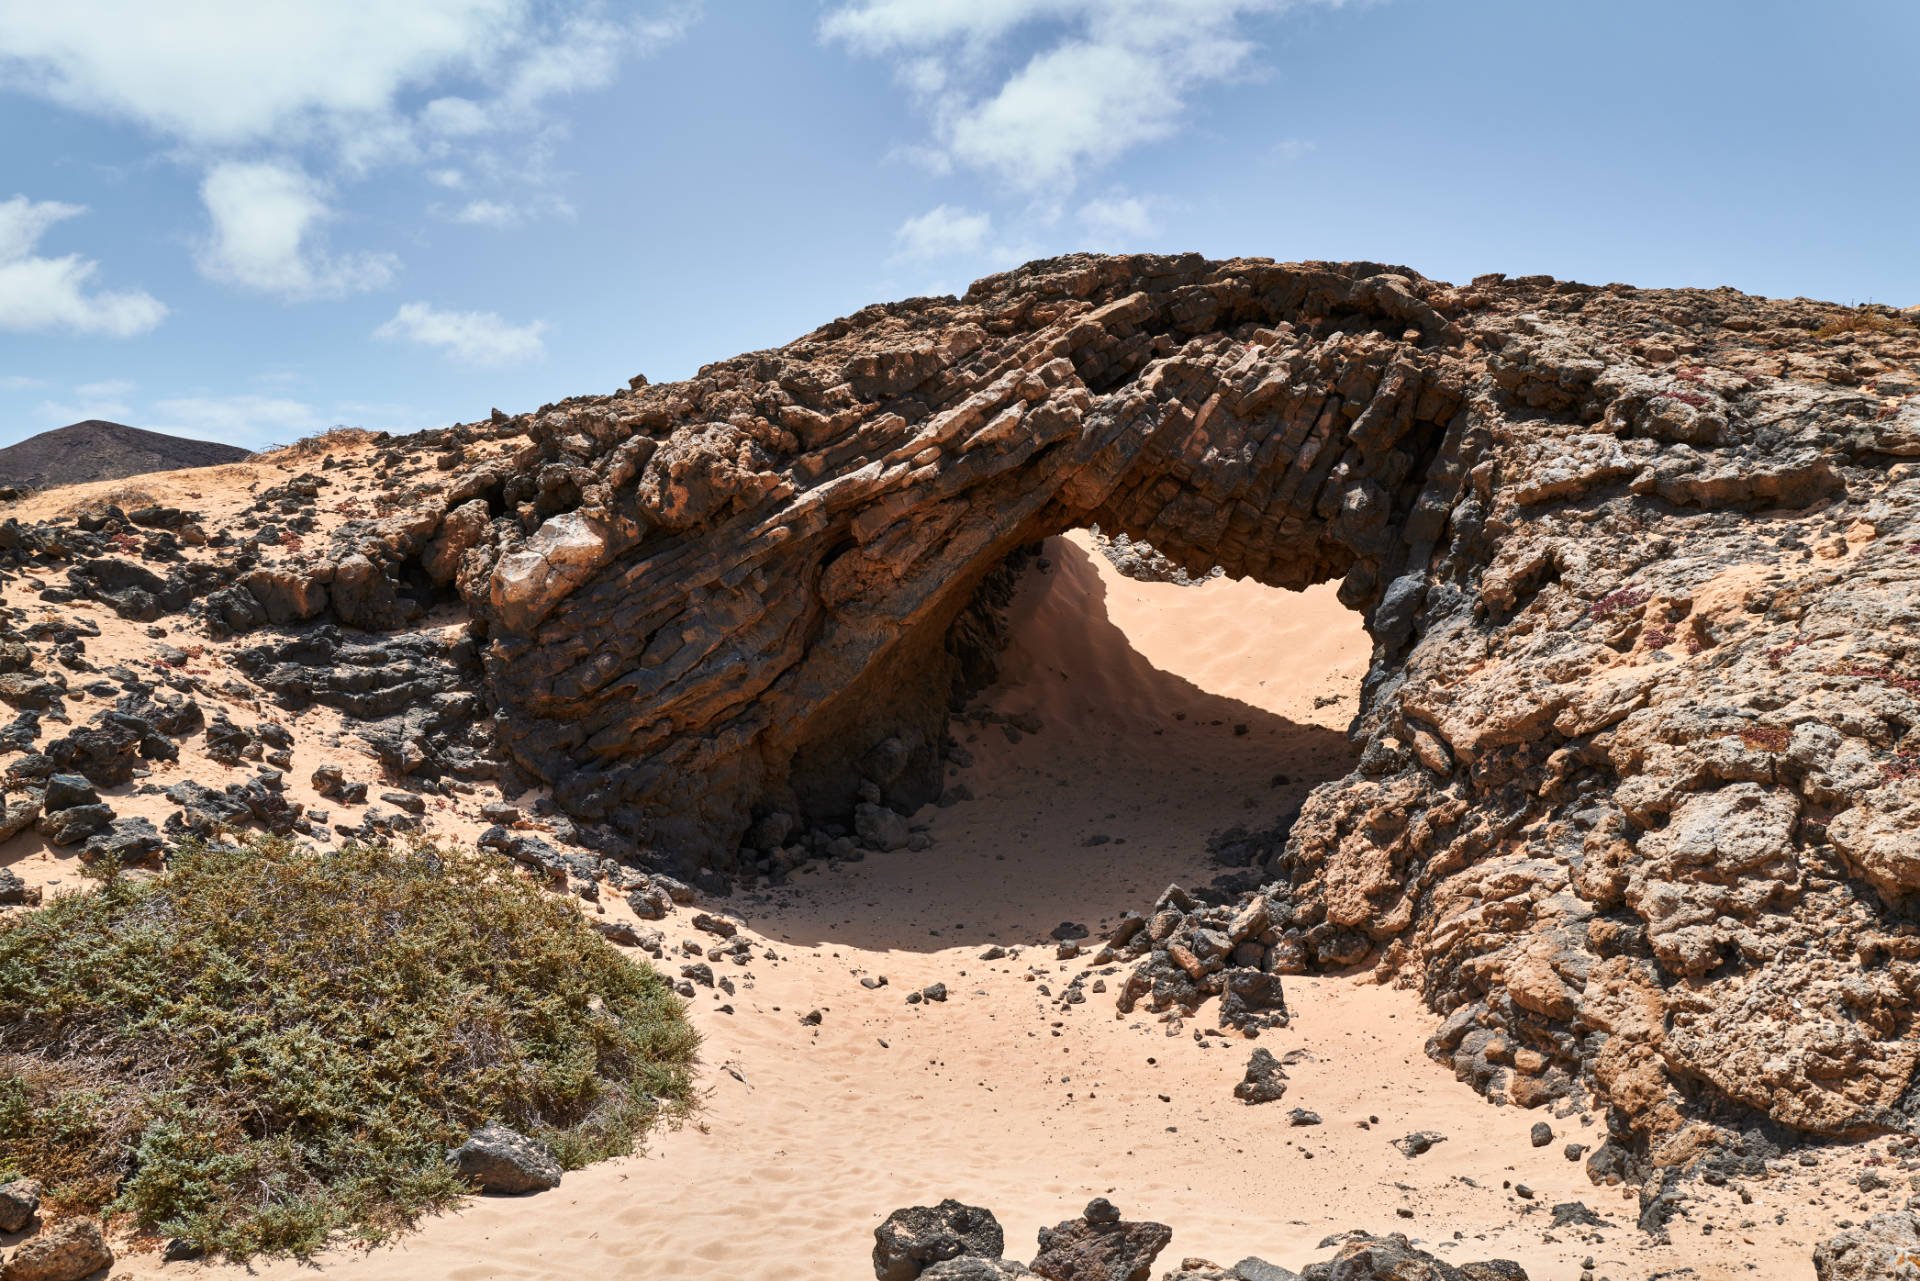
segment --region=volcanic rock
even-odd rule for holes
[[[44,1189],[38,1181],[33,1179],[18,1179],[0,1186],[0,1232],[20,1232],[27,1228],[38,1211]]]
[[[1103,1198],[1094,1198],[1080,1218],[1040,1229],[1038,1239],[1040,1250],[1030,1265],[1033,1272],[1052,1281],[1149,1281],[1152,1262],[1171,1240],[1172,1230],[1165,1225],[1146,1221],[1132,1222],[1121,1220],[1119,1211]]]
[[[1276,1101],[1284,1096],[1287,1088],[1287,1075],[1277,1059],[1265,1048],[1256,1048],[1251,1055],[1242,1081],[1234,1087],[1234,1096],[1250,1104],[1255,1104]]]
[[[1875,1215],[1864,1224],[1841,1231],[1818,1244],[1812,1252],[1816,1281],[1880,1281],[1920,1265],[1920,1217],[1911,1212]]]
[[[914,1206],[895,1210],[874,1232],[873,1265],[877,1281],[915,1281],[929,1266],[964,1256],[997,1261],[1004,1250],[1004,1234],[992,1212],[947,1198],[934,1207]],[[968,1273],[944,1273],[940,1275],[964,1276],[973,1281]],[[1001,1275],[987,1272],[986,1277]]]
[[[22,1243],[7,1260],[0,1274],[7,1281],[78,1281],[113,1264],[115,1256],[102,1237],[99,1223],[92,1218],[75,1217],[63,1220]]]
[[[489,1123],[474,1132],[464,1144],[446,1153],[446,1164],[457,1174],[488,1193],[517,1194],[546,1190],[558,1186],[562,1179],[563,1169],[545,1144],[496,1123]]]
[[[176,437],[101,420],[89,420],[41,433],[0,450],[0,481],[19,488],[36,489],[129,477],[145,473],[207,466],[243,460],[250,456],[247,450],[225,444]]]

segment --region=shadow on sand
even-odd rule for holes
[[[1145,909],[1169,882],[1202,886],[1227,871],[1207,855],[1207,834],[1236,826],[1266,827],[1297,806],[1314,786],[1346,774],[1354,754],[1342,731],[1294,720],[1207,690],[1148,661],[1110,616],[1107,585],[1085,549],[1062,538],[1049,542],[1045,568],[1030,569],[1013,607],[1004,679],[976,702],[1005,714],[1036,713],[1044,728],[1014,743],[999,722],[956,717],[951,730],[975,760],[948,780],[968,783],[977,798],[945,809],[925,807],[912,820],[929,824],[935,845],[924,852],[868,853],[863,861],[798,876],[789,886],[737,896],[726,905],[771,939],[795,945],[840,944],[862,949],[924,953],[965,946],[1047,944],[1049,931],[1064,921],[1084,924],[1095,933],[1126,911]],[[1326,682],[1323,670],[1292,670],[1287,652],[1273,654],[1271,681]],[[1192,644],[1205,648],[1211,637],[1197,633]]]

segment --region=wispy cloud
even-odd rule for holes
[[[1139,242],[1156,231],[1156,224],[1147,201],[1143,198],[1121,194],[1112,194],[1087,201],[1078,212],[1079,220],[1099,247],[1138,248]]]
[[[148,332],[160,324],[167,313],[165,305],[143,290],[93,290],[92,285],[99,268],[96,262],[73,254],[50,258],[35,253],[40,240],[52,226],[85,213],[82,206],[17,197],[0,202],[0,329],[22,332],[64,329],[75,333],[128,337]]]
[[[553,97],[606,86],[624,56],[649,54],[683,35],[700,18],[700,4],[681,1],[633,18],[613,17],[602,0],[411,0],[401,5],[291,3],[262,5],[253,0],[201,0],[189,6],[155,5],[144,0],[77,0],[63,4],[0,5],[0,65],[9,87],[91,114],[126,121],[200,149],[227,149],[310,140],[339,143],[395,127],[399,149],[414,147],[421,119],[407,115],[402,97],[455,79],[476,87],[472,101],[484,128],[505,128]]]
[[[896,258],[903,260],[927,259],[976,252],[984,245],[991,231],[991,216],[985,213],[943,204],[919,216],[907,219],[895,232]]]
[[[325,198],[325,188],[296,166],[277,162],[250,163],[232,162],[217,165],[205,178],[200,191],[212,226],[197,258],[201,271],[210,279],[288,300],[333,297],[382,288],[390,283],[398,269],[398,259],[389,254],[363,253],[333,256],[320,247],[322,227],[335,216]]]
[[[1244,74],[1256,48],[1244,30],[1249,19],[1309,4],[1337,6],[1348,0],[847,0],[824,16],[820,34],[859,53],[892,60],[898,80],[929,117],[935,146],[917,149],[922,164],[932,155],[989,172],[1022,191],[1069,188],[1088,170],[1141,145],[1171,137],[1184,123],[1193,94],[1202,86]]]
[[[545,323],[538,321],[516,327],[494,312],[443,310],[423,301],[403,304],[394,316],[374,331],[374,338],[392,341],[406,341],[439,350],[460,363],[475,366],[501,366],[541,359],[546,352],[540,336]]]

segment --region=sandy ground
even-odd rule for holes
[[[1285,1100],[1252,1108],[1231,1097],[1252,1045],[1115,1013],[1111,990],[1066,1007],[1056,1002],[1087,960],[1058,961],[1046,932],[1065,920],[1100,929],[1125,910],[1145,907],[1169,881],[1199,885],[1221,872],[1203,857],[1207,833],[1239,823],[1266,823],[1352,763],[1344,734],[1367,658],[1366,636],[1328,587],[1293,595],[1224,580],[1190,588],[1125,580],[1077,536],[1055,541],[1015,604],[1015,639],[991,708],[1037,715],[1043,728],[1014,742],[999,723],[955,722],[975,764],[956,773],[977,799],[920,814],[936,844],[799,876],[793,886],[737,896],[722,906],[757,943],[751,965],[715,967],[735,991],[700,990],[691,1012],[704,1037],[704,1108],[696,1123],[655,1138],[645,1155],[570,1173],[559,1190],[529,1198],[480,1198],[383,1250],[321,1257],[318,1273],[356,1281],[401,1277],[851,1281],[870,1276],[871,1231],[892,1208],[951,1196],[993,1209],[1006,1229],[1010,1256],[1031,1258],[1037,1228],[1074,1215],[1095,1194],[1175,1229],[1156,1274],[1193,1255],[1230,1263],[1253,1253],[1295,1269],[1330,1253],[1316,1243],[1347,1228],[1406,1232],[1453,1260],[1510,1256],[1542,1278],[1575,1278],[1589,1256],[1599,1277],[1808,1278],[1811,1247],[1860,1196],[1820,1201],[1806,1180],[1865,1154],[1859,1148],[1753,1188],[1750,1206],[1729,1189],[1674,1224],[1671,1247],[1645,1248],[1629,1191],[1592,1187],[1563,1144],[1597,1142],[1597,1118],[1553,1118],[1554,1142],[1534,1149],[1528,1130],[1547,1113],[1490,1106],[1421,1053],[1435,1020],[1411,993],[1350,978],[1289,979],[1292,1025],[1258,1041],[1290,1064]],[[242,1269],[126,1255],[115,1276],[241,1275]],[[1615,1226],[1552,1231],[1550,1206],[1581,1199]],[[1441,1131],[1447,1141],[1411,1160],[1388,1142],[1415,1129]],[[261,1278],[315,1276],[315,1266],[280,1260],[245,1270]],[[670,949],[693,937],[690,907],[664,922]],[[906,994],[941,981],[946,1002],[907,1004]],[[1321,1126],[1290,1126],[1294,1106],[1318,1112]],[[994,944],[1020,950],[992,963],[977,958]],[[1088,976],[1116,991],[1122,970]]]

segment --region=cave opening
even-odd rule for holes
[[[1054,933],[1099,935],[1125,911],[1146,908],[1169,882],[1225,896],[1268,877],[1280,836],[1312,787],[1350,771],[1355,753],[1344,731],[1355,713],[1371,645],[1358,614],[1339,604],[1334,583],[1294,592],[1216,573],[1182,571],[1145,543],[1080,528],[1030,546],[1011,560],[1009,581],[987,592],[1000,628],[990,680],[957,681],[938,744],[937,792],[917,807],[889,794],[880,806],[901,819],[891,836],[828,820],[782,839],[813,841],[823,848],[751,848],[772,833],[752,830],[740,855],[754,897],[778,898],[788,940],[914,951],[1034,941]]]

